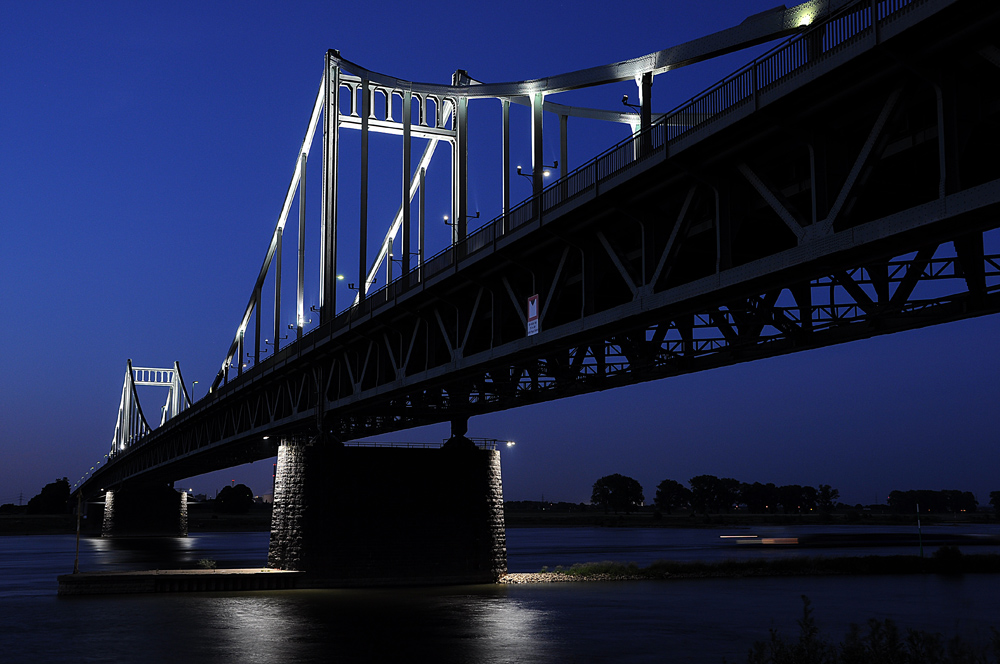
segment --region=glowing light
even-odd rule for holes
[[[344,280],[345,277],[343,275],[337,274],[339,275],[336,275],[337,280]]]
[[[805,27],[809,26],[813,22],[814,18],[811,14],[804,14],[799,17],[798,27]]]
[[[507,441],[506,442],[506,446],[509,448],[515,446],[515,441],[509,440]]]
[[[543,177],[549,177],[551,174],[551,172],[547,169],[543,171]]]

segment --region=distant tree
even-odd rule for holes
[[[691,491],[682,484],[674,480],[669,479],[665,479],[657,486],[655,500],[655,505],[661,510],[671,515],[673,509],[685,507],[689,505],[691,497]]]
[[[900,513],[915,512],[918,505],[921,513],[932,512],[946,512],[975,511],[979,505],[972,492],[963,492],[956,490],[945,490],[941,491],[929,490],[917,490],[901,491],[895,490],[889,493],[888,504],[894,512]]]
[[[803,512],[815,510],[817,506],[817,489],[811,486],[805,486],[802,488],[801,503],[801,507]]]
[[[254,503],[254,498],[252,490],[244,484],[238,484],[234,486],[227,486],[220,490],[216,498],[216,510],[225,513],[244,513],[248,512]]]
[[[716,510],[720,510],[728,513],[735,504],[739,503],[741,483],[737,480],[732,478],[720,478],[718,485],[715,506]]]
[[[593,484],[591,502],[603,506],[606,510],[610,507],[616,512],[621,511],[630,512],[633,507],[637,507],[643,504],[644,498],[641,485],[634,479],[617,473],[599,479]]]
[[[763,484],[759,482],[755,482],[752,484],[742,483],[740,489],[740,501],[747,505],[748,510],[752,513],[762,513],[774,511],[778,502],[777,495],[777,487],[772,483]]]
[[[64,477],[44,486],[40,493],[29,500],[26,511],[29,514],[62,514],[69,511],[68,501],[70,496],[70,487],[68,479]]]
[[[691,506],[695,511],[706,513],[710,510],[715,508],[718,501],[718,497],[720,486],[720,481],[718,477],[711,475],[699,475],[689,479],[689,484],[691,491]]]
[[[839,496],[839,491],[826,484],[822,484],[818,486],[817,495],[817,504],[820,510],[827,512],[831,511],[834,507]]]
[[[779,503],[782,505],[785,513],[797,513],[806,512],[816,507],[817,493],[813,487],[804,487],[800,485],[786,485],[777,488],[777,495]]]
[[[989,494],[990,496],[989,504],[993,506],[996,513],[1000,515],[1000,491],[994,491]]]

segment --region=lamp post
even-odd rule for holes
[[[551,176],[553,170],[558,167],[558,160],[555,160],[552,166],[541,164],[543,179]],[[526,178],[531,182],[533,182],[534,174],[522,172],[522,166],[518,165],[516,169],[518,175]]]
[[[628,103],[628,95],[624,94],[622,98],[622,103],[623,105],[632,109],[638,114],[641,114],[641,110],[642,110],[640,106],[633,104]]]

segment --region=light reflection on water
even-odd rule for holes
[[[287,591],[283,592],[74,598],[25,598],[0,606],[0,614],[18,606],[16,613],[3,618],[15,631],[0,633],[4,662],[64,661],[84,655],[95,661],[155,662],[166,661],[215,662],[423,661],[446,662],[704,662],[741,661],[754,639],[766,639],[770,627],[794,638],[803,593],[811,597],[823,633],[840,641],[850,622],[891,616],[903,627],[929,629],[985,642],[990,624],[1000,624],[995,598],[1000,591],[1000,578],[990,577],[922,577],[715,579],[667,582],[571,583],[502,588],[479,586],[433,589]]]
[[[989,625],[1000,626],[1000,575],[715,579],[657,582],[597,583],[364,590],[310,590],[257,593],[193,594],[56,598],[55,575],[72,570],[74,540],[70,536],[0,537],[0,662],[60,662],[70,660],[113,662],[310,662],[331,661],[548,662],[742,661],[752,641],[766,638],[772,626],[794,637],[803,593],[811,598],[820,626],[831,639],[842,640],[849,623],[891,617],[901,625],[986,641]],[[200,558],[212,558],[224,567],[261,566],[267,550],[267,533],[234,533],[161,540],[85,540],[81,547],[81,569],[126,569],[153,565],[193,567]],[[672,539],[658,541],[662,534],[596,529],[591,533],[569,530],[511,529],[508,540],[513,560],[559,564],[562,555],[594,560],[593,552],[608,552],[611,559],[632,560],[626,553],[663,557],[664,542],[673,541],[678,556],[702,547],[713,552],[720,531],[675,532]]]

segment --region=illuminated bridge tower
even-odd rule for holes
[[[188,535],[187,493],[174,490],[171,483],[144,483],[127,483],[119,488],[106,490],[101,532],[103,537],[125,537],[159,535],[184,536]],[[133,447],[140,445],[151,430],[138,400],[137,386],[167,387],[167,399],[161,410],[160,426],[191,405],[177,361],[171,369],[137,368],[128,359],[117,422],[111,450],[108,456],[109,462]]]

